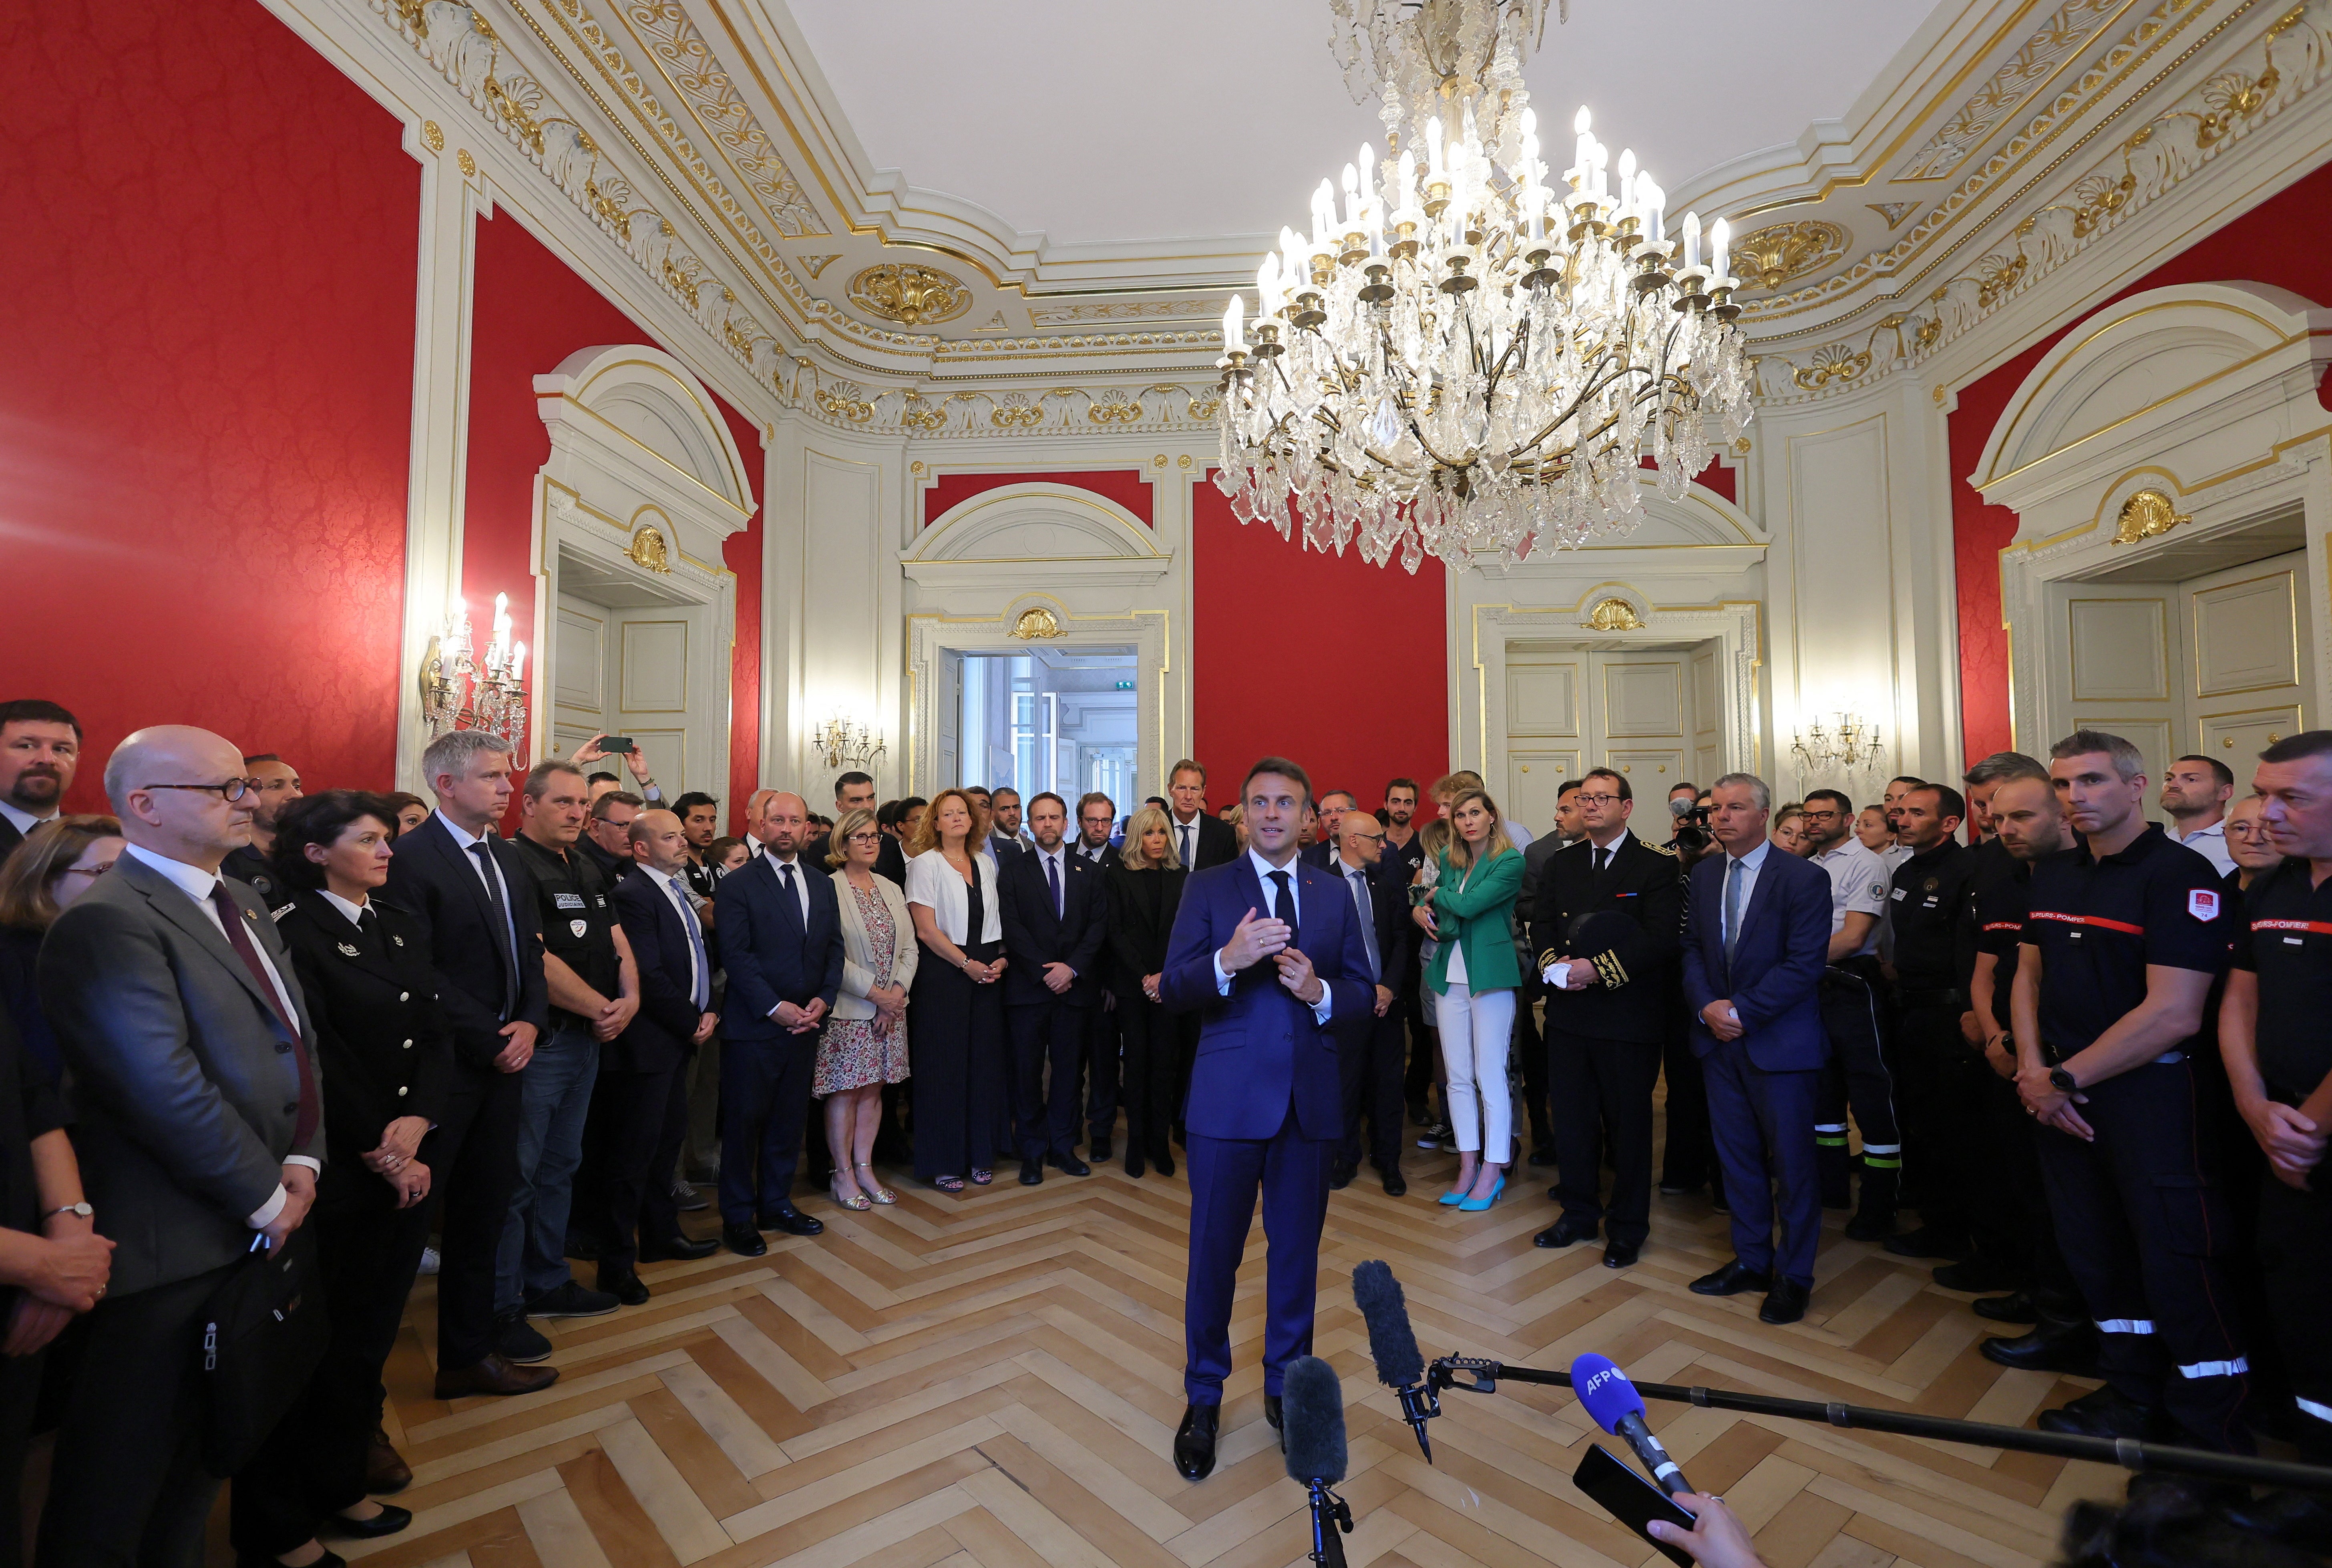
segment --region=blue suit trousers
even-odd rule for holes
[[[1224,1139],[1190,1132],[1185,1148],[1191,1194],[1191,1235],[1186,1290],[1186,1398],[1192,1404],[1219,1406],[1231,1363],[1229,1326],[1238,1272],[1260,1193],[1267,1244],[1264,1391],[1278,1395],[1287,1363],[1312,1352],[1320,1241],[1330,1190],[1330,1173],[1338,1141],[1305,1139],[1292,1104],[1279,1131],[1270,1139]]]
[[[1813,1128],[1822,1076],[1821,1070],[1768,1071],[1755,1066],[1739,1042],[1721,1043],[1702,1058],[1712,1140],[1720,1163],[1736,1257],[1747,1267],[1811,1286],[1819,1241],[1821,1212]],[[1777,1249],[1774,1231],[1777,1207],[1781,1232]]]

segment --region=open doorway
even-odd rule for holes
[[[1018,789],[1024,798],[1047,789],[1073,801],[1082,793],[1098,789],[1123,804],[1133,790],[1139,746],[1136,651],[1133,647],[1078,645],[1004,653],[951,653],[945,657],[951,698],[953,770],[942,756],[942,775],[962,783]]]

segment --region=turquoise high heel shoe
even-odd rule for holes
[[[1457,1190],[1452,1190],[1440,1195],[1437,1201],[1443,1206],[1460,1206],[1463,1194]]]
[[[1462,1211],[1476,1212],[1486,1210],[1494,1205],[1503,1193],[1505,1184],[1505,1177],[1502,1174],[1496,1181],[1490,1194],[1486,1198],[1478,1199],[1468,1196],[1456,1206]]]

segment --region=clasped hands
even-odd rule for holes
[[[1727,1042],[1740,1039],[1745,1032],[1735,1005],[1727,999],[1717,999],[1701,1009],[1700,1017],[1703,1023],[1718,1040]]]
[[[92,1222],[73,1214],[51,1215],[42,1225],[46,1243],[41,1249],[33,1276],[23,1282],[20,1294],[9,1315],[5,1340],[0,1340],[0,1354],[14,1357],[32,1354],[43,1349],[79,1314],[89,1312],[105,1294],[115,1241],[94,1232]]]
[[[1227,975],[1239,973],[1267,958],[1276,963],[1279,982],[1306,1006],[1316,1006],[1325,990],[1308,957],[1290,944],[1294,932],[1289,923],[1273,917],[1261,917],[1252,906],[1238,923],[1229,941],[1219,951],[1218,959]]]
[[[1561,990],[1571,991],[1583,990],[1599,982],[1600,978],[1591,961],[1580,960],[1565,956],[1557,958],[1546,967],[1550,969],[1561,968],[1565,970]]]
[[[2069,1095],[2054,1086],[2050,1078],[2050,1067],[2036,1062],[2017,1071],[2014,1080],[2020,1097],[2027,1110],[2040,1123],[2088,1142],[2094,1142],[2095,1132],[2073,1106],[2088,1103],[2088,1096],[2077,1092]]]
[[[828,1008],[823,997],[815,998],[805,1007],[780,1000],[769,1015],[789,1033],[798,1034],[811,1032],[817,1028]]]
[[[2325,1155],[2327,1132],[2297,1108],[2261,1097],[2238,1100],[2239,1110],[2266,1155],[2272,1173],[2288,1186],[2301,1190],[2309,1190],[2308,1177]]]
[[[387,1181],[397,1192],[399,1209],[411,1208],[425,1200],[430,1191],[430,1170],[416,1158],[420,1142],[428,1131],[429,1123],[421,1116],[397,1117],[385,1127],[380,1145],[361,1157],[366,1167]]]

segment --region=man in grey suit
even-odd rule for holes
[[[228,852],[248,842],[258,795],[237,745],[199,728],[161,725],[130,734],[109,759],[103,783],[129,844],[120,860],[52,927],[38,961],[40,995],[75,1084],[78,1144],[98,1230],[117,1241],[110,1292],[91,1314],[85,1357],[60,1433],[38,1556],[43,1565],[200,1563],[205,1522],[218,1484],[201,1465],[200,1322],[210,1297],[259,1240],[276,1249],[308,1216],[325,1147],[312,1033],[289,956],[259,895],[218,872]]]

